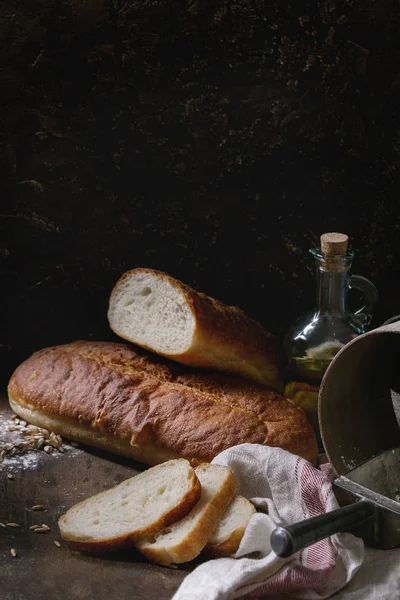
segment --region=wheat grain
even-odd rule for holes
[[[34,533],[47,533],[49,530],[49,528],[39,527],[34,530],[33,529]]]

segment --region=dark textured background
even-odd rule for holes
[[[226,302],[239,305],[280,337],[294,317],[314,303],[314,269],[308,250],[327,229],[349,233],[356,255],[353,271],[371,278],[381,291],[374,325],[400,311],[399,259],[400,255],[399,183],[400,11],[397,0],[297,1],[292,3],[255,0],[107,1],[3,0],[0,7],[1,191],[1,264],[3,332],[2,337],[2,381],[6,381],[14,366],[36,348],[77,338],[112,339],[106,319],[107,297],[116,279],[128,268],[147,266],[161,269]]]

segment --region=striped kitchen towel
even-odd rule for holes
[[[204,562],[186,577],[175,594],[172,600],[221,600],[258,598],[278,594],[289,594],[291,598],[314,599],[328,598],[347,584],[360,567],[364,558],[364,544],[362,540],[348,533],[334,535],[315,544],[286,559],[279,558],[270,548],[270,534],[276,526],[294,523],[338,508],[331,484],[333,473],[328,463],[315,468],[309,462],[284,450],[255,444],[242,444],[222,452],[211,462],[231,467],[238,484],[238,493],[252,501],[258,512],[252,516],[238,550],[234,558],[221,558]]]

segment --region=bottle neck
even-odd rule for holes
[[[321,270],[317,263],[317,310],[322,311],[336,313],[345,313],[345,300],[346,286],[347,272],[333,272]]]

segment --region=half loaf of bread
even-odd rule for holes
[[[131,546],[151,534],[155,534],[185,516],[198,501],[201,491],[199,480],[188,461],[180,459],[166,462],[131,478],[108,490],[91,497],[70,508],[59,520],[59,526],[62,537],[67,541],[71,548],[92,553],[101,553]]]
[[[19,416],[32,423],[54,431],[67,438],[123,455],[151,465],[179,457],[186,458],[196,464],[210,461],[221,451],[244,442],[281,447],[314,462],[317,454],[315,434],[303,411],[284,398],[265,388],[241,379],[218,374],[195,374],[181,366],[129,345],[100,342],[85,342],[81,341],[45,349],[35,353],[18,367],[12,376],[8,388],[10,405]]]
[[[122,338],[189,366],[207,368],[239,375],[279,391],[283,391],[283,370],[282,353],[272,335],[237,307],[228,306],[197,291],[164,273],[150,269],[138,268],[124,274],[117,283],[111,293],[108,314],[109,323],[113,331]]]
[[[233,474],[227,467],[209,464],[201,464],[195,471],[201,485],[201,493],[200,500],[185,517],[153,536],[153,540],[148,539],[138,544],[139,550],[148,558],[154,562],[166,565],[188,562],[198,556],[206,544],[236,492],[236,484]]]

